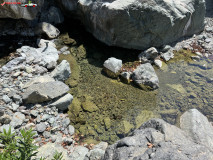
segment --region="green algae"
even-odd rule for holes
[[[69,116],[73,125],[75,126],[76,132],[85,135],[85,142],[97,143],[99,141],[105,141],[112,143],[125,136],[134,129],[139,127],[146,121],[152,118],[162,118],[170,123],[178,125],[178,119],[181,113],[194,106],[199,109],[204,110],[200,107],[198,107],[201,103],[201,101],[195,98],[192,99],[191,97],[198,97],[190,87],[185,87],[188,86],[195,85],[194,90],[198,87],[196,83],[205,88],[205,83],[203,81],[198,81],[198,77],[191,76],[193,72],[189,70],[189,63],[192,64],[196,63],[191,60],[191,51],[187,57],[184,53],[187,51],[176,52],[176,56],[180,54],[178,59],[165,63],[163,69],[156,69],[156,72],[160,80],[160,89],[146,92],[140,89],[132,83],[125,84],[116,79],[109,78],[103,71],[103,62],[111,55],[102,54],[102,56],[97,56],[97,51],[95,51],[95,56],[93,56],[93,52],[86,50],[87,47],[80,46],[82,54],[79,54],[79,46],[72,50],[72,58],[76,60],[69,60],[71,65],[76,64],[73,66],[78,66],[77,71],[78,85],[71,87],[70,91],[75,97],[69,109]],[[208,103],[210,99],[203,99],[201,104]],[[123,52],[119,50],[116,57],[122,56]],[[60,59],[69,59],[69,56],[60,56]],[[73,69],[72,71],[72,77],[65,83],[69,84],[73,77]],[[131,68],[131,63],[126,63],[126,68]],[[198,67],[193,65],[190,67]],[[136,61],[136,58],[131,61]],[[76,46],[72,46],[73,49]]]
[[[190,50],[186,49],[188,50],[184,49],[181,49],[177,51],[174,51],[174,58],[170,60],[169,59],[169,63],[168,61],[167,64],[174,63],[176,63],[180,61],[188,62],[192,62],[193,61],[191,57],[191,56],[195,56],[197,54],[195,54]]]
[[[105,117],[107,118],[104,118],[103,122],[104,121],[105,128],[106,130],[110,129],[111,125],[111,121],[109,117]]]
[[[70,38],[68,33],[63,33],[65,34],[61,34],[60,38],[59,36],[60,41],[61,39],[63,43],[68,45],[72,44],[70,45],[76,45],[76,41],[74,39]]]
[[[136,128],[139,128],[143,123],[152,118],[158,118],[158,116],[153,114],[153,112],[148,110],[142,110],[144,111],[140,111],[142,112],[138,114],[135,118],[135,124]]]
[[[116,133],[119,135],[123,135],[121,134],[127,135],[133,128],[134,130],[134,125],[129,122],[125,120],[124,120],[120,122],[120,126],[119,124],[117,131],[116,129]]]
[[[86,100],[86,101],[82,103],[82,107],[84,111],[90,112],[94,112],[98,110],[98,107],[92,102],[88,100]]]

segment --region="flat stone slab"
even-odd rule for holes
[[[26,90],[23,94],[23,101],[26,103],[40,103],[52,100],[65,94],[69,91],[69,87],[65,84],[63,82],[57,81],[53,81],[55,82],[47,82],[43,83],[33,84],[29,87]]]

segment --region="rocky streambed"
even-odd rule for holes
[[[95,30],[92,19],[84,15],[97,15],[99,9],[106,9],[106,13],[113,13],[112,7],[119,9],[114,2],[107,5],[103,1],[87,3],[81,0],[77,7],[71,8],[72,12],[83,18],[82,23],[77,20],[66,18],[64,22],[56,27],[44,21],[45,17],[49,17],[50,23],[60,23],[64,18],[59,9],[54,7],[54,3],[45,3],[46,12],[36,17],[35,22],[22,20],[12,21],[11,25],[13,32],[2,25],[3,31],[0,35],[7,39],[0,43],[0,47],[7,55],[0,59],[0,131],[7,130],[12,126],[12,131],[19,134],[22,128],[28,129],[32,128],[35,133],[34,141],[40,148],[36,158],[42,157],[50,158],[56,150],[63,153],[64,159],[86,160],[113,159],[196,159],[202,158],[207,159],[212,159],[212,125],[208,121],[212,121],[213,89],[213,26],[212,15],[209,9],[211,5],[207,6],[204,31],[190,37],[185,37],[177,43],[161,46],[161,38],[157,39],[156,44],[152,41],[154,37],[150,34],[146,34],[145,38],[150,40],[148,46],[152,47],[144,51],[124,49],[116,47],[110,47],[98,41],[84,29],[83,24],[98,39],[110,45],[122,45],[126,48],[138,48],[139,44],[134,40],[124,46],[133,34],[129,32],[128,36],[124,37],[123,31],[119,37],[120,30],[115,32],[108,28],[119,28],[120,24],[113,25],[112,18],[103,26],[106,17],[99,17],[99,29]],[[180,30],[171,24],[169,25],[170,31],[163,35],[167,42],[174,29],[177,33],[172,42],[183,36],[182,29],[184,29],[184,36],[203,30],[204,2],[199,0],[198,10],[194,2],[188,7],[183,8],[184,3],[175,3],[175,8],[182,11],[181,15],[170,7],[175,16],[169,15],[169,19],[177,26],[180,21]],[[143,84],[143,77],[131,75],[127,81],[123,81],[122,76],[111,78],[106,70],[109,58],[117,61],[120,67],[119,71],[134,72],[140,65],[148,65],[152,72],[154,72],[156,85],[150,84],[152,76],[146,76],[147,83]],[[134,17],[135,7],[131,7],[127,9],[128,17]],[[26,9],[27,13],[24,18],[32,19],[36,15],[30,14],[31,9]],[[164,33],[164,30],[156,30],[156,26],[152,26],[152,33]],[[136,26],[131,27],[132,23],[131,18],[126,21],[130,26],[126,28],[130,30]],[[70,8],[63,5],[68,2],[63,1],[62,8],[68,13]],[[161,8],[158,12],[164,12],[164,2],[159,4]],[[152,14],[156,14],[156,11],[141,7]],[[110,32],[108,39],[103,39],[105,34]],[[127,2],[123,7],[128,7],[133,2]],[[155,1],[143,3],[152,6]],[[140,87],[148,84],[151,89]],[[126,15],[122,14],[122,21],[126,19]],[[26,30],[23,30],[22,21],[26,26]],[[140,17],[149,24],[146,17]],[[20,40],[17,34],[26,38]],[[22,9],[18,8],[19,13],[23,13]],[[197,23],[190,23],[198,18]],[[143,42],[143,37],[136,37]],[[53,15],[58,15],[55,20]],[[155,44],[156,48],[149,45]],[[208,0],[206,4],[212,4]],[[134,83],[138,80],[142,83]],[[138,71],[139,75],[143,68]],[[98,36],[99,32],[104,34]],[[113,145],[108,147],[108,143]],[[191,13],[194,8],[195,12]]]
[[[162,68],[154,67],[159,80],[160,89],[152,91],[148,91],[141,90],[135,83],[126,84],[119,80],[108,77],[103,70],[103,63],[110,57],[115,57],[122,60],[124,63],[138,61],[138,56],[141,51],[128,50],[112,47],[108,47],[92,38],[87,32],[82,32],[83,29],[75,28],[73,25],[68,27],[72,31],[63,34],[59,37],[58,46],[62,49],[59,42],[70,43],[68,45],[71,55],[60,55],[60,60],[65,59],[69,61],[71,65],[75,63],[78,67],[71,66],[74,76],[65,82],[71,87],[70,92],[75,97],[70,107],[69,115],[71,122],[75,127],[77,132],[81,133],[86,136],[86,141],[91,142],[102,140],[111,143],[118,139],[128,135],[128,133],[138,127],[148,119],[156,117],[161,118],[172,124],[178,125],[179,116],[185,111],[193,107],[197,108],[204,113],[207,117],[211,119],[212,93],[212,61],[211,56],[208,58],[204,56],[195,61],[190,56],[198,56],[187,49],[191,47],[186,45],[194,42],[197,37],[189,40],[176,46],[178,48],[186,48],[174,53],[174,59],[167,62],[163,62]]]

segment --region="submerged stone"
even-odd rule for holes
[[[136,129],[140,127],[143,123],[152,118],[156,117],[153,113],[152,111],[144,110],[142,112],[138,114],[135,118],[135,123]]]
[[[117,59],[113,57],[110,58],[104,62],[103,67],[104,65],[104,70],[109,77],[114,78],[118,77],[120,73],[120,71],[122,67],[122,60]]]
[[[137,84],[142,88],[144,89],[143,85],[151,87],[151,89],[157,89],[159,86],[159,81],[157,76],[154,70],[154,69],[150,63],[145,63],[147,64],[142,64],[135,69],[132,76],[133,81]]]
[[[105,129],[108,130],[111,126],[111,121],[109,117],[105,118],[104,121]]]
[[[83,105],[82,106],[83,110],[90,112],[94,112],[100,109],[92,102],[88,100],[87,100],[81,104]]]

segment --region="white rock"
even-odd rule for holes
[[[68,50],[70,48],[66,46],[65,46],[61,48],[60,51],[61,52],[63,53],[64,52]]]
[[[155,65],[159,67],[160,69],[162,66],[162,61],[158,59],[154,60]]]
[[[122,60],[114,58],[115,57],[112,57],[110,58],[104,62],[104,67],[115,73],[116,73],[121,69],[122,65]]]
[[[198,56],[203,57],[203,56],[200,52],[196,52],[194,53]]]
[[[133,81],[137,84],[143,88],[143,84],[144,85],[151,87],[153,89],[155,89],[159,88],[159,80],[156,74],[154,69],[150,63],[144,63],[146,64],[142,64],[137,67],[134,71],[132,77]]]
[[[45,22],[43,22],[39,24],[38,25],[35,29],[35,33],[38,35],[43,34],[41,33],[45,33],[48,37],[52,39],[57,37],[60,33],[60,32],[57,28],[50,24]]]
[[[174,58],[174,55],[173,50],[169,50],[168,52],[162,54],[161,56],[165,61],[169,61],[170,59]]]
[[[45,48],[47,46],[51,46],[55,48],[56,48],[56,45],[52,42],[48,40],[40,39],[37,40],[38,47],[43,48]]]
[[[17,112],[13,115],[12,122],[11,120],[10,125],[14,127],[15,128],[20,127],[24,121],[25,119],[25,115],[19,112]]]
[[[139,59],[143,59],[144,61],[144,57],[145,58],[149,60],[153,60],[158,56],[158,52],[156,48],[154,47],[152,47],[146,50],[140,54],[139,53],[139,57],[138,55]]]

